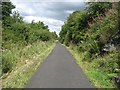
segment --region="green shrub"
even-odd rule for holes
[[[95,66],[95,68],[103,69],[101,70],[109,73],[115,73],[115,72],[119,73],[115,70],[119,69],[119,55],[120,53],[115,51],[116,52],[111,52],[111,53],[105,56],[96,58],[97,59],[94,59],[93,63]]]
[[[84,55],[83,61],[87,61],[91,62],[92,60],[92,54],[90,52],[86,51],[85,50]]]
[[[9,50],[5,51],[4,51],[2,55],[2,65],[3,73],[7,73],[7,72],[12,70],[15,65],[17,61],[17,57],[15,55],[15,51],[14,53]]]

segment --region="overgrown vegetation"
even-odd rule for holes
[[[5,58],[9,58],[11,59],[10,64],[15,61],[11,61],[13,60],[12,57],[14,57],[16,61],[16,63],[13,65],[17,65],[12,69],[11,68],[11,72],[6,74],[3,74],[2,78],[3,78],[2,82],[3,80],[2,87],[5,88],[24,88],[25,86],[28,82],[31,77],[35,72],[39,66],[46,58],[50,53],[54,47],[55,45],[56,44],[52,41],[48,41],[46,42],[40,41],[39,43],[39,41],[34,43],[24,47],[25,48],[19,48],[21,49],[17,48],[17,47],[10,51],[5,51],[3,54]],[[18,60],[20,62],[17,62]],[[9,69],[8,65],[7,66]]]
[[[21,78],[26,80],[23,80],[23,85],[22,82],[18,82],[22,84],[19,85],[19,87],[21,87],[25,84],[37,67],[39,63],[40,62],[52,51],[53,47],[54,44],[55,46],[55,41],[57,38],[56,32],[50,32],[47,25],[40,21],[38,22],[34,22],[34,19],[31,23],[27,23],[23,21],[23,17],[21,16],[20,16],[19,12],[15,11],[12,14],[12,9],[16,8],[15,7],[11,2],[2,2],[2,19],[0,22],[1,23],[2,21],[2,27],[0,27],[0,32],[2,32],[2,45],[1,49],[2,53],[2,62],[0,60],[0,63],[2,63],[2,74],[0,76],[1,76],[5,79],[2,80],[5,81],[3,85],[7,88],[10,87],[14,87],[14,88],[18,86],[18,83],[15,81],[19,75],[17,74],[20,74],[20,79]],[[18,75],[15,79],[14,76],[10,76],[6,77],[8,75]],[[16,74],[13,73],[18,72],[17,69],[21,71],[20,72]],[[13,81],[10,79],[7,78],[12,77]],[[34,59],[35,57],[37,60],[37,61]],[[29,67],[29,64],[31,62],[32,62],[30,65]],[[33,65],[35,67],[30,67]],[[31,68],[30,70],[27,68]],[[19,68],[23,67],[22,68],[22,69]],[[24,78],[22,77],[23,75],[24,77]],[[39,57],[39,61],[38,59]],[[25,68],[25,72],[24,70]],[[46,52],[47,51],[49,52]],[[34,60],[36,61],[33,61]],[[21,63],[23,64],[20,64]],[[29,72],[31,73],[28,73]],[[11,82],[13,83],[10,83]]]
[[[2,74],[2,51],[0,51],[0,77]],[[2,30],[1,26],[2,28],[2,21],[0,19],[0,35],[2,36],[2,31],[1,33]],[[0,38],[0,47],[2,42],[2,38],[1,36]]]
[[[71,14],[70,15],[67,20],[62,27],[62,31],[60,33],[60,42],[70,47],[72,46],[72,48],[69,48],[72,50],[74,57],[76,52],[77,55],[82,57],[77,58],[76,57],[78,63],[79,60],[79,64],[82,65],[83,69],[85,70],[87,75],[95,85],[97,87],[103,87],[101,88],[108,87],[115,87],[113,82],[115,82],[118,86],[119,88],[120,82],[120,27],[119,29],[120,23],[120,3],[107,3],[109,2],[101,3],[103,2],[99,3],[98,2],[94,3],[88,3],[87,2],[88,6],[85,11],[76,11]],[[99,76],[99,78],[94,76],[98,74]],[[89,67],[85,68],[83,68],[87,66]],[[100,71],[102,74],[102,75],[99,73]],[[81,64],[86,63],[83,65]],[[75,46],[76,48],[76,49],[74,48]],[[104,84],[104,85],[102,84],[103,82]]]

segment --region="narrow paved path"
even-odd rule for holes
[[[57,43],[55,47],[52,52],[45,61],[46,62],[42,63],[36,72],[30,80],[27,85],[26,88],[93,88],[93,87],[81,69],[75,62],[74,58],[72,56],[65,47],[58,43]]]

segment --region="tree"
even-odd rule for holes
[[[51,33],[53,39],[57,40],[58,38],[58,37],[55,31]]]
[[[111,7],[112,9],[112,3],[106,2],[88,2],[90,3],[86,3],[88,4],[87,11],[89,16],[89,20],[91,20],[96,17],[103,15],[105,15],[105,12],[109,10]]]
[[[20,15],[18,11],[14,11],[12,14],[12,19],[13,17],[14,22],[23,22],[23,17],[21,16]]]
[[[2,17],[3,21],[6,17],[10,16],[11,13],[12,15],[12,9],[16,8],[15,7],[11,2],[2,2]]]
[[[88,17],[87,13],[84,11],[76,11],[69,15],[68,19],[67,17],[67,20],[63,26],[62,25],[62,29],[60,33],[60,41],[63,42],[67,42],[69,44],[68,42],[72,42],[72,43],[77,44],[81,41],[79,40],[82,40],[82,36],[80,35],[84,35],[80,33],[82,32],[83,34],[85,31],[84,27],[85,29],[88,25],[87,21]],[[70,37],[67,37],[68,36]],[[66,38],[68,39],[65,39]]]
[[[2,16],[3,24],[5,27],[8,23],[7,22],[8,16],[9,18],[11,13],[12,15],[12,9],[16,8],[15,7],[11,2],[2,2]]]

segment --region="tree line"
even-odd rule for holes
[[[102,60],[97,62],[98,67],[103,69],[100,70],[108,72],[112,77],[116,75],[116,72],[118,77],[120,74],[120,51],[119,53],[120,47],[120,27],[119,29],[120,23],[120,3],[101,2],[88,2],[90,3],[86,3],[87,5],[86,9],[82,11],[83,10],[80,10],[76,11],[69,15],[69,16],[62,27],[62,29],[59,35],[60,36],[59,41],[67,46],[74,45],[72,46],[77,46],[77,49],[80,54],[80,52],[84,53],[84,57],[83,61],[91,62],[98,58],[103,57],[104,59],[104,56],[108,55],[109,59],[104,61]]]
[[[21,43],[19,44],[24,43],[22,44],[26,45],[30,43],[32,43],[38,40],[47,41],[51,40],[52,39],[56,39],[57,37],[57,36],[56,32],[50,32],[47,25],[46,25],[42,22],[41,21],[37,22],[34,22],[34,19],[31,23],[27,23],[23,21],[23,17],[21,16],[20,15],[18,11],[14,11],[12,14],[12,9],[16,8],[15,7],[11,2],[2,2],[2,23],[3,27],[2,32],[2,39],[3,37],[2,44],[2,48],[6,48],[4,49],[8,48],[9,50],[9,46],[12,42],[12,44],[15,43]]]
[[[24,22],[23,17],[18,13],[20,12],[16,11],[12,12],[13,9],[15,9],[15,6],[10,2],[3,2],[0,4],[2,7],[2,12],[0,16],[1,16],[0,22],[2,23],[2,29],[0,26],[0,29],[2,33],[2,49],[3,55],[2,59],[3,73],[6,73],[13,69],[11,62],[13,62],[9,60],[9,57],[5,56],[4,52],[6,53],[13,50],[17,45],[18,49],[20,47],[24,47],[30,44],[32,44],[39,41],[47,42],[48,41],[52,41],[56,39],[57,39],[57,35],[56,32],[50,32],[47,25],[46,25],[42,22],[41,21],[37,22],[34,21],[34,20],[30,23]]]

